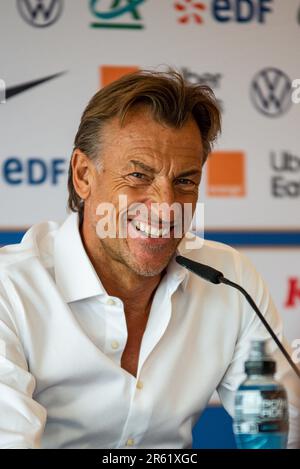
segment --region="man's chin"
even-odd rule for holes
[[[169,263],[175,251],[173,248],[172,251],[162,256],[161,252],[154,253],[142,252],[135,253],[131,252],[130,258],[128,264],[133,271],[137,274],[141,276],[145,276],[150,277],[156,276],[162,273]]]

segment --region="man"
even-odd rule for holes
[[[243,368],[251,338],[270,338],[251,309],[239,294],[225,286],[216,287],[197,278],[175,262],[177,252],[221,270],[228,277],[247,288],[278,335],[282,336],[282,326],[264,283],[249,262],[234,250],[222,244],[199,240],[199,249],[183,234],[177,238],[174,231],[185,216],[169,212],[169,219],[161,206],[190,206],[195,211],[202,168],[220,129],[220,115],[213,93],[204,86],[187,84],[177,73],[155,73],[144,71],[126,76],[101,90],[93,97],[83,114],[75,142],[69,173],[69,206],[73,212],[62,225],[52,222],[33,226],[25,235],[20,245],[2,248],[0,258],[0,336],[3,345],[0,366],[0,447],[6,448],[187,448],[191,446],[191,429],[216,388],[227,410],[232,414],[235,391],[243,377]],[[299,435],[294,423],[298,417],[299,391],[293,373],[270,339],[269,346],[277,361],[279,374],[288,389],[292,411],[290,444],[296,445]],[[116,235],[106,236],[103,220],[106,208],[114,206]],[[126,208],[120,206],[120,197],[126,197]],[[148,209],[151,216],[145,214],[141,207]]]

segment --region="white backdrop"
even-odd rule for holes
[[[267,280],[276,303],[283,316],[287,336],[291,342],[300,336],[300,298],[295,283],[300,287],[300,105],[292,104],[289,95],[285,94],[286,81],[300,78],[299,54],[300,26],[299,18],[300,0],[131,0],[101,0],[93,2],[86,0],[58,0],[48,15],[53,24],[41,27],[48,20],[43,11],[34,9],[42,3],[46,9],[51,8],[52,0],[0,0],[0,78],[6,82],[6,104],[0,104],[0,241],[2,232],[20,231],[34,223],[49,219],[63,220],[66,214],[66,186],[68,162],[80,116],[90,97],[102,86],[101,73],[105,66],[146,68],[169,65],[181,70],[188,79],[212,85],[223,106],[223,132],[216,149],[223,154],[211,157],[203,179],[200,199],[205,202],[205,215],[207,235],[213,232],[216,238],[222,240],[222,232],[226,231],[236,236],[232,241],[245,250],[241,238],[246,232],[247,246],[253,244],[252,231],[259,232],[259,240],[246,252]],[[15,87],[60,73],[65,73],[18,94]],[[294,281],[294,306],[285,307],[287,293],[292,277]],[[256,81],[259,88],[253,88],[253,79],[260,71],[270,69]],[[267,114],[279,113],[281,103],[284,111],[277,116]],[[278,240],[283,244],[278,250]],[[118,15],[121,8],[126,10]],[[279,236],[275,242],[273,235]]]

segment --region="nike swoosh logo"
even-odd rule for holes
[[[7,88],[6,91],[6,99],[8,99],[26,91],[32,88],[51,80],[59,77],[66,73],[66,71],[55,74],[36,80],[28,82],[12,87]]]

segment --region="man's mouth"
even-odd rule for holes
[[[168,235],[173,227],[172,225],[167,226],[163,228],[159,228],[155,226],[151,225],[147,223],[132,219],[134,220],[131,220],[131,224],[133,225],[136,230],[146,235],[146,236],[157,237],[164,237]]]

